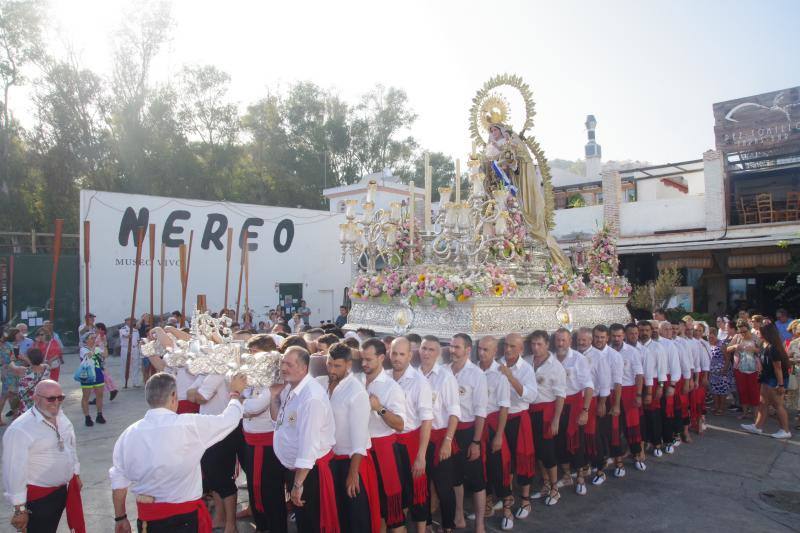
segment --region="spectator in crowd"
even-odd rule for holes
[[[787,311],[783,308],[779,308],[776,312],[774,323],[778,330],[781,338],[784,343],[786,343],[792,339],[792,334],[789,330],[788,327],[792,320],[789,316]]]
[[[79,348],[84,347],[81,343],[82,339],[86,338],[86,333],[93,333],[95,329],[95,322],[96,316],[91,313],[86,313],[84,318],[84,322],[79,326],[78,330]]]
[[[777,417],[780,429],[770,436],[777,439],[787,439],[791,437],[788,424],[788,415],[784,405],[783,398],[788,381],[790,365],[783,341],[777,328],[773,323],[765,323],[761,329],[761,336],[763,340],[763,345],[760,352],[761,370],[759,378],[761,399],[758,408],[758,413],[754,424],[742,424],[742,429],[753,433],[762,434],[764,426],[767,420],[769,408],[773,408]]]
[[[108,337],[108,333],[106,325],[99,321],[96,325],[96,331],[97,335],[96,340],[96,345],[103,349],[108,353],[111,351],[109,346]],[[110,372],[106,372],[104,375],[104,392],[109,392],[109,400],[113,401],[118,393],[118,388],[116,385]],[[90,401],[91,406],[95,404],[96,400],[94,399]]]
[[[19,323],[16,327],[19,333],[15,342],[15,344],[19,349],[19,356],[25,357],[29,349],[33,347],[34,341],[28,337],[28,325],[24,323]]]
[[[18,378],[18,392],[21,405],[20,412],[24,412],[32,407],[34,403],[34,390],[38,383],[43,380],[49,379],[50,374],[50,370],[48,365],[44,363],[44,354],[37,348],[31,348],[28,353],[28,358],[31,365],[23,365],[17,362],[11,363],[10,369]]]
[[[731,357],[726,351],[720,348],[717,335],[718,329],[712,326],[708,331],[708,341],[711,347],[711,354],[710,373],[709,380],[714,401],[713,413],[718,416],[723,415],[725,407],[725,402],[731,388],[732,384],[729,378],[730,372],[732,368]]]
[[[310,321],[311,309],[307,305],[305,300],[301,300],[297,312],[306,326],[310,325]]]
[[[733,356],[735,378],[740,401],[743,411],[739,418],[743,419],[749,416],[754,416],[753,409],[759,405],[759,393],[758,376],[761,370],[758,355],[760,348],[760,341],[754,338],[748,321],[741,318],[736,322],[737,333],[731,340],[726,351]]]
[[[348,308],[345,306],[340,306],[340,313],[335,320],[335,324],[337,328],[342,329],[347,322],[348,312]]]
[[[0,362],[2,365],[2,397],[0,397],[0,413],[2,413],[5,406],[5,402],[8,401],[11,408],[11,414],[12,416],[19,406],[17,405],[18,399],[17,395],[18,389],[18,378],[15,373],[11,370],[11,366],[17,359],[17,349],[14,345],[19,332],[16,328],[11,328],[0,343]],[[0,415],[0,426],[4,424]],[[7,412],[6,416],[10,416]]]
[[[296,312],[292,317],[290,325],[292,333],[297,334],[301,333],[302,329],[306,324],[302,320],[301,316]]]
[[[107,423],[102,414],[103,400],[103,389],[105,385],[104,374],[105,360],[109,354],[106,347],[97,344],[97,334],[88,333],[84,341],[84,346],[80,351],[81,362],[87,362],[93,366],[94,370],[94,376],[84,380],[80,381],[82,392],[82,399],[81,403],[86,426],[91,427],[94,423],[89,413],[89,399],[93,391],[96,401],[97,413],[96,422],[102,424]]]
[[[45,320],[42,325],[42,326],[38,331],[42,331],[56,341],[62,350],[64,346],[59,334],[54,331],[53,323],[49,320]]]
[[[44,360],[50,368],[50,379],[54,381],[58,382],[60,373],[60,367],[64,362],[63,357],[62,344],[54,337],[50,336],[46,328],[42,327],[37,331],[35,341],[34,347],[42,352],[44,356]]]

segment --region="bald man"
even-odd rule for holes
[[[526,519],[531,512],[530,495],[530,484],[535,471],[532,428],[528,414],[530,404],[534,402],[538,395],[538,387],[533,367],[522,358],[524,346],[523,338],[517,333],[512,333],[506,336],[504,346],[504,356],[500,361],[499,371],[507,378],[511,387],[509,408],[505,434],[509,444],[516,481],[521,486],[521,503],[514,516],[519,519]]]
[[[390,356],[392,369],[386,371],[398,384],[403,390],[406,400],[406,407],[403,430],[397,436],[397,465],[403,488],[403,506],[409,509],[410,520],[414,522],[418,533],[424,533],[430,516],[428,482],[426,473],[427,453],[433,422],[433,393],[429,382],[420,372],[411,366],[412,354],[412,345],[408,339],[401,337],[392,341]]]
[[[56,531],[65,507],[70,530],[82,533],[86,531],[80,494],[81,487],[74,429],[72,424],[61,409],[65,397],[59,384],[51,380],[43,380],[36,385],[34,392],[34,406],[16,419],[6,431],[3,437],[2,476],[5,495],[14,509],[10,524],[18,530],[32,533]]]

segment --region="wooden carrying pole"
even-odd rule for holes
[[[8,269],[8,314],[7,321],[10,322],[13,317],[13,293],[14,275],[15,257],[12,250],[12,255],[9,256]]]
[[[242,284],[244,271],[246,252],[248,245],[248,238],[246,233],[244,233],[240,242],[241,246],[240,263],[240,269],[238,283],[238,291],[236,305],[236,313],[233,320],[240,323],[240,306],[242,291]]]
[[[163,320],[164,312],[164,289],[165,269],[166,249],[166,245],[162,242],[161,246],[160,269],[160,319],[159,324]]]
[[[244,309],[245,315],[250,311],[249,304],[249,249],[245,247],[245,263],[244,267],[245,275],[244,273],[245,281],[245,288]]]
[[[185,323],[186,310],[185,305],[187,294],[189,273],[190,271],[191,253],[193,241],[193,230],[191,230],[189,239],[188,252],[185,244],[180,245],[179,249],[180,253],[180,269],[182,293],[182,302],[180,327],[183,328]]]
[[[84,258],[83,257],[84,265],[85,302],[85,313],[87,316],[90,312],[90,278],[89,274],[90,254],[90,221],[86,220],[84,222],[84,238],[83,242]]]
[[[141,262],[143,241],[145,228],[140,226],[138,229],[136,247],[136,258],[133,291],[130,319],[131,323],[129,327],[129,333],[127,347],[127,355],[125,365],[125,381],[124,388],[128,388],[128,384],[130,369],[133,333],[136,323],[135,312],[138,286],[139,268]]]
[[[226,261],[225,288],[224,301],[224,305],[223,309],[227,312],[228,306],[229,284],[229,277],[233,237],[233,228],[227,228],[227,238]]]
[[[149,224],[149,244],[150,276],[150,311],[149,328],[151,329],[155,326],[154,319],[154,272],[155,250],[155,224]]]
[[[50,304],[50,311],[49,320],[54,325],[55,315],[56,291],[57,278],[61,249],[61,247],[64,219],[55,219],[55,226],[53,250],[53,267],[51,277]]]

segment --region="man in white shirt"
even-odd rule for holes
[[[676,347],[680,357],[682,373],[682,382],[679,386],[679,405],[676,401],[676,411],[679,410],[680,414],[676,413],[676,417],[679,421],[675,433],[675,446],[679,446],[683,440],[687,443],[691,441],[688,430],[691,417],[691,399],[697,383],[697,373],[695,355],[692,344],[685,336],[685,324],[681,321],[674,321],[671,325],[671,340]]]
[[[368,427],[371,413],[368,395],[363,385],[352,373],[352,358],[351,349],[343,343],[334,343],[328,348],[327,363],[327,375],[316,378],[328,394],[334,420],[335,434],[334,455],[330,463],[334,483],[340,527],[341,531],[373,531],[377,533],[380,529],[379,501],[377,489],[377,479],[372,460],[368,453],[371,445]]]
[[[41,532],[55,532],[65,508],[70,529],[82,533],[86,532],[80,495],[82,484],[79,477],[80,467],[77,456],[75,433],[72,425],[61,409],[65,397],[58,383],[51,380],[41,380],[34,389],[34,407],[25,412],[12,422],[3,435],[2,472],[4,495],[14,509],[10,524],[18,531]]]
[[[135,325],[131,326],[132,322],[130,317],[125,319],[125,324],[119,328],[121,364],[121,376],[126,389],[129,382],[134,387],[142,387],[141,366],[141,358],[139,349],[140,339],[139,333]],[[128,369],[128,349],[130,341],[130,360]]]
[[[84,322],[79,326],[78,331],[78,338],[79,342],[78,347],[80,348],[85,347],[81,339],[84,339],[86,334],[90,333],[94,333],[96,329],[95,324],[96,316],[91,313],[85,314]]]
[[[486,376],[488,396],[487,407],[487,416],[482,439],[485,455],[487,490],[487,499],[494,498],[496,504],[490,505],[493,511],[503,509],[501,530],[509,530],[513,528],[513,499],[511,495],[511,456],[505,433],[510,403],[510,382],[499,370],[499,365],[495,359],[497,354],[497,339],[488,335],[478,342],[478,366]]]
[[[593,346],[584,354],[591,364],[592,372],[592,378],[597,396],[597,429],[594,449],[590,455],[596,472],[592,480],[592,484],[597,485],[604,483],[606,478],[604,470],[609,456],[614,422],[614,418],[619,416],[621,408],[621,388],[623,364],[620,354],[608,346],[608,327],[602,324],[593,327]]]
[[[332,471],[330,467],[335,439],[335,426],[329,398],[325,390],[308,372],[310,359],[308,351],[298,346],[290,346],[284,353],[281,363],[281,373],[287,385],[273,401],[270,408],[275,425],[274,450],[284,469],[284,479],[291,488],[290,496],[295,508],[296,525],[299,533],[310,533],[314,531],[336,531],[339,527],[339,522]]]
[[[236,523],[236,508],[237,488],[235,482],[235,474],[237,454],[242,445],[241,425],[219,442],[208,448],[202,457],[201,464],[204,477],[204,487],[216,495],[214,518],[215,527],[223,527],[232,531]],[[219,415],[226,409],[230,391],[224,375],[206,375],[198,377],[187,392],[187,398],[200,405],[200,415]]]
[[[681,422],[676,409],[676,396],[679,390],[678,386],[682,377],[683,371],[677,348],[671,340],[671,324],[665,321],[659,323],[658,328],[653,328],[652,337],[661,347],[665,355],[667,380],[661,402],[662,424],[662,440],[664,444],[663,451],[669,454],[674,453],[674,446],[675,432],[679,430]]]
[[[441,346],[437,337],[425,335],[420,346],[420,373],[427,378],[431,388],[433,417],[430,442],[427,452],[428,473],[439,498],[441,517],[441,523],[444,530],[455,530],[454,462],[452,457],[453,443],[459,419],[461,414],[457,381],[450,370],[437,362],[441,356]]]
[[[699,347],[698,351],[700,372],[698,387],[696,391],[695,404],[697,408],[693,415],[692,424],[694,429],[701,435],[705,430],[705,422],[706,406],[705,399],[709,384],[709,375],[712,350],[710,343],[704,338],[708,332],[707,325],[703,322],[694,322],[693,336]]]
[[[488,404],[488,387],[485,373],[470,360],[473,342],[469,334],[457,333],[451,339],[449,349],[451,362],[449,368],[457,381],[459,402],[461,412],[455,436],[455,440],[458,450],[453,456],[454,468],[454,488],[456,499],[455,521],[458,528],[466,527],[463,506],[465,489],[473,494],[473,508],[475,512],[475,533],[483,533],[486,499],[486,485],[481,447],[481,440],[484,430]]]
[[[646,469],[643,456],[640,415],[640,409],[642,405],[644,372],[642,366],[638,350],[625,342],[625,326],[617,323],[610,325],[610,346],[621,355],[623,363],[621,398],[621,410],[618,421],[618,428],[612,435],[611,452],[615,460],[615,477],[624,477],[626,473],[623,461],[625,449],[620,436],[624,434],[631,453],[634,457],[636,469],[642,471]]]
[[[589,465],[586,459],[584,430],[589,418],[590,411],[596,407],[592,400],[594,392],[590,366],[583,354],[571,348],[572,336],[567,329],[561,328],[554,333],[555,355],[564,368],[565,374],[566,397],[556,440],[556,454],[564,474],[557,487],[571,486],[573,483],[571,475],[572,468],[576,473],[576,494],[583,495],[587,493],[585,478],[589,472]]]
[[[530,404],[536,400],[538,389],[534,369],[522,357],[524,346],[523,338],[517,332],[506,335],[504,342],[504,356],[500,361],[499,371],[507,378],[511,387],[509,413],[505,433],[509,445],[516,482],[521,488],[521,503],[515,514],[515,518],[524,519],[531,513],[530,494],[530,484],[535,472],[533,441],[533,433],[528,412]]]
[[[663,442],[663,419],[661,409],[662,397],[665,393],[664,386],[669,383],[667,377],[667,356],[659,342],[652,338],[654,328],[651,322],[646,320],[640,320],[637,326],[638,335],[644,357],[644,393],[643,397],[644,431],[645,437],[653,448],[653,455],[660,458],[663,454],[662,448]]]
[[[536,400],[532,403],[529,409],[533,431],[535,452],[543,482],[542,490],[533,497],[544,498],[544,503],[549,506],[557,504],[560,498],[557,483],[557,460],[555,448],[555,438],[562,429],[559,425],[566,394],[566,373],[563,366],[549,351],[549,336],[545,330],[535,330],[530,336],[528,341],[532,355],[529,361],[534,368],[537,383],[538,393]]]
[[[677,340],[673,337],[677,331],[677,324],[673,331],[673,324],[665,320],[658,328],[659,336],[659,343],[666,347],[670,364],[670,375],[674,376],[672,366],[676,365],[674,369],[678,374],[673,402],[673,414],[671,420],[669,437],[671,446],[667,446],[664,451],[668,453],[676,447],[680,445],[681,435],[683,431],[683,418],[684,404],[688,409],[689,395],[692,384],[692,357],[684,345],[682,340]]]
[[[131,527],[126,512],[126,497],[129,488],[135,493],[138,512],[138,530],[153,533],[185,533],[211,530],[211,519],[203,500],[202,476],[200,464],[201,457],[208,448],[221,441],[240,424],[242,413],[240,395],[246,384],[246,377],[236,375],[230,382],[230,392],[226,397],[226,407],[217,415],[188,414],[180,415],[176,413],[178,404],[175,377],[160,371],[149,379],[145,388],[145,396],[150,408],[142,419],[129,426],[118,438],[114,447],[112,465],[109,471],[115,515],[115,533],[130,533]],[[234,532],[235,528],[226,529],[226,533]]]
[[[380,512],[388,530],[394,530],[404,527],[405,517],[403,510],[403,491],[396,453],[397,432],[403,432],[406,415],[406,400],[403,390],[398,383],[385,373],[383,367],[386,354],[386,346],[382,340],[375,338],[365,340],[361,348],[361,362],[362,374],[369,396],[371,411],[369,419],[369,432],[372,445],[370,453],[378,475],[378,489],[380,504]]]
[[[428,481],[426,470],[428,445],[430,440],[433,417],[433,394],[429,382],[418,370],[411,366],[412,356],[411,343],[405,336],[392,340],[390,358],[393,369],[385,371],[401,386],[406,398],[406,408],[403,431],[398,436],[398,468],[403,487],[403,504],[409,511],[409,518],[416,524],[417,533],[424,533],[430,516]]]

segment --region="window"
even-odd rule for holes
[[[636,202],[637,200],[636,189],[635,187],[630,187],[624,191],[624,201],[627,202]]]
[[[337,204],[337,212],[340,213],[345,213],[346,209],[346,205],[345,200],[340,200]]]
[[[602,192],[599,192],[595,193],[595,200],[594,205],[602,205],[603,203],[603,194]]]

